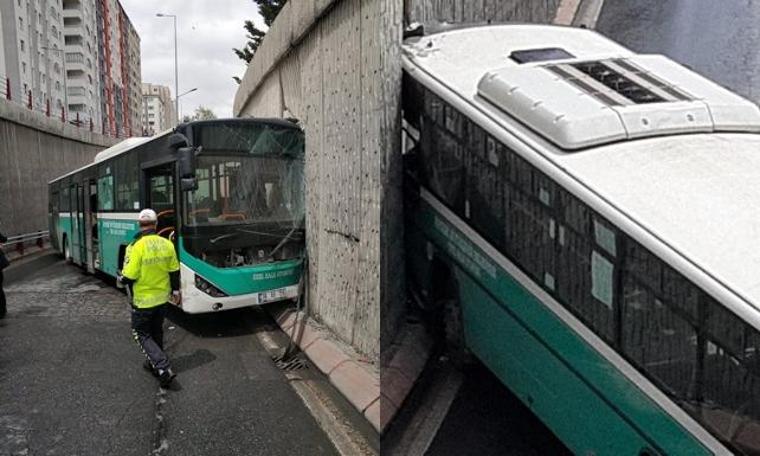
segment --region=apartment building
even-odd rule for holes
[[[129,18],[118,0],[97,0],[98,35],[98,45],[101,51],[98,55],[101,104],[101,113],[104,130],[119,136],[130,136],[140,134],[142,129],[141,120],[141,79],[140,56],[140,39]]]
[[[151,136],[173,127],[177,124],[177,119],[175,113],[175,109],[171,95],[171,91],[169,87],[156,84],[142,83],[142,114],[143,136]]]
[[[98,69],[97,11],[96,0],[62,0],[63,10],[64,39],[66,54],[65,62],[67,94],[67,103],[70,121],[77,119],[85,123],[93,122],[93,128],[101,129],[100,83]]]
[[[64,107],[69,121],[80,120],[83,125],[92,124],[94,129],[113,136],[125,137],[142,133],[142,110],[140,48],[140,38],[126,13],[118,0],[0,0],[0,79],[4,90],[6,80],[10,80],[11,95],[15,99],[26,103],[30,92],[35,109],[44,110],[49,102],[52,114],[58,115]]]
[[[62,108],[65,103],[64,62],[64,27],[61,0],[1,0],[0,5],[0,76],[4,82],[10,81],[11,96],[26,103],[30,93],[34,107],[45,110],[49,101],[52,110]]]

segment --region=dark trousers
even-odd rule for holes
[[[150,362],[154,369],[163,370],[170,368],[169,360],[163,349],[163,324],[167,309],[167,305],[165,304],[153,308],[145,309],[132,308],[131,323],[133,336]]]
[[[4,317],[6,313],[6,300],[5,295],[3,289],[3,278],[4,280],[2,268],[1,270],[0,268],[0,318]]]

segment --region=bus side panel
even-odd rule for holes
[[[117,275],[117,271],[120,267],[119,262],[119,255],[122,248],[130,243],[139,230],[138,224],[136,220],[109,219],[107,214],[102,214],[98,219],[99,252],[101,260],[100,267],[101,271],[114,277]],[[136,219],[137,214],[134,214]]]
[[[582,453],[589,448],[607,454],[636,454],[646,446],[643,436],[647,436],[662,454],[710,454],[691,434],[535,296],[528,291],[460,230],[427,204],[423,204],[417,222],[436,247],[454,268],[458,278],[464,321],[466,341],[471,350],[553,430],[574,450]]]
[[[546,347],[544,343],[499,305],[460,269],[456,267],[455,272],[460,289],[466,340],[470,349],[479,358],[530,408],[547,424],[574,453],[607,455],[636,454],[632,450],[651,446],[584,382]]]

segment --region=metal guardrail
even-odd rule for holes
[[[45,240],[49,238],[49,230],[41,231],[11,236],[9,236],[7,241],[3,244],[6,248],[10,246],[14,246],[14,250],[20,255],[24,254],[25,249],[28,244],[33,243],[41,249],[44,245]],[[5,252],[8,252],[7,248]]]

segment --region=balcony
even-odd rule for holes
[[[81,13],[83,6],[81,0],[63,0],[62,5],[64,11],[64,15],[65,15],[67,11],[80,11]]]
[[[73,86],[75,87],[68,87],[67,89],[67,93],[68,97],[80,97],[78,96],[85,97],[86,95],[86,91],[85,87],[77,86]]]

